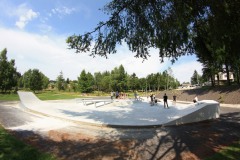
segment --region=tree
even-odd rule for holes
[[[62,71],[61,71],[59,76],[57,77],[56,82],[57,89],[60,91],[61,90],[65,90],[64,86],[65,88],[65,79],[64,79]]]
[[[32,91],[34,91],[35,94],[35,91],[38,91],[43,89],[43,79],[42,75],[39,71],[38,69],[33,69],[30,77],[30,80],[29,85],[31,86],[29,86]]]
[[[41,72],[37,69],[30,69],[24,73],[20,80],[22,82],[19,82],[20,86],[18,87],[22,87],[26,89],[29,89],[35,92],[36,91],[37,91],[47,88],[49,83],[49,78],[47,77]]]
[[[146,0],[142,1],[136,0],[111,0],[102,10],[110,16],[108,21],[99,23],[96,28],[82,35],[73,35],[67,38],[66,42],[68,43],[70,49],[75,49],[76,53],[83,52],[88,52],[92,46],[91,55],[94,56],[98,55],[106,57],[109,54],[116,52],[116,45],[126,43],[130,51],[135,52],[137,57],[145,59],[150,55],[149,48],[157,48],[159,51],[159,56],[162,61],[164,57],[169,57],[173,62],[183,55],[196,53],[200,55],[204,54],[206,61],[205,66],[211,66],[210,73],[214,75],[219,65],[224,66],[224,70],[227,74],[228,83],[230,86],[229,72],[234,71],[239,84],[240,66],[240,47],[239,43],[240,39],[240,5],[239,0],[203,1],[192,1],[188,0],[184,1],[174,0]],[[202,46],[207,52],[200,51]],[[213,57],[215,62],[211,61]]]
[[[136,90],[139,89],[139,85],[138,78],[134,72],[132,75],[128,76],[127,80],[128,78],[127,82],[128,86],[128,88],[132,90]]]
[[[19,78],[20,78],[20,73],[18,73],[16,68],[14,67],[15,65],[15,61],[13,60],[8,61],[7,56],[7,50],[5,47],[5,49],[1,51],[0,58],[0,86],[1,92],[6,93],[7,91],[11,91],[13,87],[17,87],[17,83]]]
[[[191,78],[191,84],[194,84],[192,85],[197,84],[203,83],[202,82],[201,74],[200,76],[196,70],[194,70],[193,76]]]
[[[189,41],[190,35],[189,29],[190,25],[193,21],[193,17],[203,10],[202,9],[199,2],[170,0],[146,0],[142,1],[132,0],[125,0],[121,1],[113,0],[104,7],[103,11],[108,14],[111,15],[108,21],[104,22],[100,22],[98,26],[94,30],[78,36],[76,35],[70,36],[66,41],[71,49],[75,49],[77,53],[82,52],[86,52],[90,50],[90,47],[93,42],[95,43],[92,50],[92,56],[98,55],[107,57],[107,54],[116,53],[116,45],[124,42],[129,46],[129,50],[136,53],[136,57],[140,57],[146,59],[150,54],[148,48],[158,48],[162,62],[164,57],[171,57],[174,62],[179,56],[191,53],[191,41]],[[197,7],[200,10],[196,10]]]
[[[87,93],[89,93],[93,91],[94,81],[94,79],[91,73],[89,71],[87,74],[85,70],[83,70],[80,75],[80,77],[78,77],[78,83],[80,92]]]

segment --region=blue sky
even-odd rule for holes
[[[100,10],[109,0],[56,0],[52,1],[46,0],[25,0],[0,0],[0,50],[7,48],[8,52],[7,55],[9,59],[15,59],[15,64],[19,72],[22,74],[29,69],[38,69],[48,77],[54,81],[62,70],[64,77],[75,81],[83,69],[92,73],[100,71],[112,70],[113,68],[123,64],[128,74],[136,73],[138,77],[144,77],[152,73],[162,72],[170,66],[173,71],[173,75],[181,82],[188,82],[193,74],[194,70],[196,70],[201,74],[201,64],[197,62],[195,56],[186,56],[179,58],[179,60],[172,65],[170,61],[167,58],[164,63],[160,63],[157,50],[151,48],[151,57],[146,61],[142,62],[142,59],[136,59],[134,56],[135,54],[129,51],[127,45],[119,46],[116,54],[110,55],[108,59],[97,57],[93,58],[89,56],[90,53],[75,54],[74,50],[67,49],[66,38],[73,34],[82,34],[95,28],[99,21],[105,21],[109,17]]]

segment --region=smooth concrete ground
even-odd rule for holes
[[[184,103],[173,103],[169,100],[169,108],[165,108],[162,101],[157,103],[153,106],[148,102],[151,100],[143,97],[142,100],[126,99],[119,99],[111,101],[110,99],[81,99],[58,101],[42,101],[37,98],[33,93],[29,92],[18,92],[21,100],[21,107],[33,112],[54,117],[57,118],[61,118],[77,122],[87,123],[90,125],[96,125],[122,127],[130,127],[151,126],[155,126],[179,124],[189,123],[217,118],[219,117],[219,106],[218,102],[208,100],[199,102],[196,104],[192,103],[188,104]]]

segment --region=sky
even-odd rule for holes
[[[134,73],[140,78],[145,77],[152,73],[161,73],[170,67],[173,72],[173,76],[181,82],[189,82],[195,70],[202,75],[202,65],[197,60],[195,55],[189,56],[184,56],[180,58],[173,65],[169,59],[165,59],[163,64],[159,59],[158,50],[154,49],[150,49],[151,56],[145,61],[134,57],[135,53],[130,52],[126,44],[117,47],[117,53],[109,55],[107,59],[103,57],[92,57],[88,55],[91,53],[80,53],[76,54],[74,50],[69,50],[66,41],[67,37],[74,34],[78,35],[93,30],[100,21],[105,21],[109,18],[101,9],[111,0],[56,0],[52,1],[46,0],[0,0],[0,51],[7,47],[7,54],[8,60],[14,59],[17,70],[22,74],[30,69],[38,69],[44,74],[52,80],[56,80],[57,76],[62,72],[64,77],[75,81],[83,69],[93,74],[96,72],[110,71],[122,64],[128,74]]]

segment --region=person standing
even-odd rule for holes
[[[111,91],[111,100],[113,100],[114,93],[115,92]]]
[[[134,94],[135,100],[138,100],[137,95],[137,91],[135,91]]]
[[[164,108],[169,108],[168,105],[168,101],[167,103],[168,97],[166,94],[166,92],[163,97],[164,103]]]
[[[173,98],[173,105],[176,105],[176,95],[174,93]]]
[[[119,97],[119,92],[117,90],[115,95],[116,97],[117,100]]]
[[[154,100],[153,99],[154,95],[152,93],[150,96],[151,101],[150,104],[152,107],[154,104]]]

